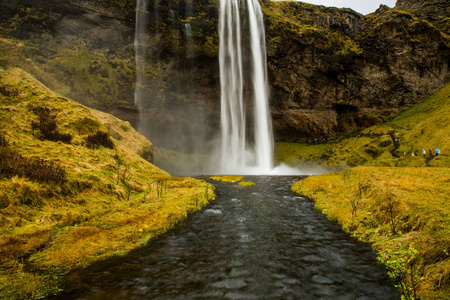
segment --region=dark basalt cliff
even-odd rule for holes
[[[339,10],[293,2],[291,3],[271,3],[266,6],[269,51],[268,56],[273,95],[272,102],[275,127],[285,138],[296,140],[300,137],[315,136],[333,136],[336,131],[344,131],[375,124],[382,118],[419,101],[444,85],[449,79],[448,73],[449,39],[432,25],[411,13],[391,9],[383,6],[371,15],[363,16],[350,10]],[[291,19],[290,23],[280,22],[281,16]]]
[[[427,20],[444,32],[450,35],[450,2],[446,0],[398,0],[395,8],[401,10],[406,10],[411,12]]]
[[[0,0],[0,24],[2,36],[9,40],[1,39],[0,66],[18,66],[24,68],[57,92],[87,105],[110,112],[131,122],[150,137],[154,144],[178,150],[197,151],[193,145],[204,145],[199,141],[210,140],[219,132],[220,98],[217,21],[218,17],[218,2],[205,0],[182,1],[172,0],[150,1],[147,17],[148,23],[148,48],[146,56],[144,87],[144,111],[139,115],[133,104],[135,71],[134,57],[135,2],[127,0],[69,0],[15,1]],[[449,65],[448,10],[447,1],[398,1],[396,9],[381,6],[375,13],[364,16],[348,9],[339,9],[294,2],[280,2],[262,1],[262,6],[265,17],[268,67],[271,90],[270,106],[276,139],[282,141],[304,141],[311,137],[329,136],[374,124],[430,95],[449,81]],[[251,109],[251,98],[247,102]],[[146,133],[145,128],[153,128]]]

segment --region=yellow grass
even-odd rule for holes
[[[249,181],[243,181],[239,182],[239,185],[242,186],[250,187],[251,186],[255,186],[257,185],[253,182]]]
[[[214,198],[213,187],[201,180],[171,177],[138,155],[143,148],[151,149],[151,143],[145,141],[129,126],[53,93],[21,69],[0,70],[0,85],[9,90],[19,89],[17,95],[0,94],[0,131],[6,138],[11,148],[25,157],[39,157],[64,167],[68,175],[68,181],[62,184],[34,182],[25,177],[0,178],[0,299],[39,298],[59,291],[59,281],[64,274],[75,267],[83,267],[107,257],[126,254],[130,250],[144,244],[150,239],[166,231],[189,214],[201,208]],[[56,120],[59,131],[73,135],[72,144],[39,140],[31,127],[31,122],[38,119],[29,109],[36,105],[48,107],[58,114]],[[114,140],[115,149],[89,149],[85,147],[85,138],[98,130],[109,132],[107,127],[112,128],[111,121],[123,129],[112,134],[121,135],[120,140]]]
[[[216,175],[218,176],[213,176],[209,178],[212,179],[216,181],[232,182],[233,183],[238,182],[244,179],[245,178],[244,176],[234,175]]]
[[[338,221],[345,230],[364,241],[373,243],[375,249],[379,251],[380,260],[384,262],[399,286],[402,281],[408,283],[404,292],[415,292],[423,299],[447,299],[450,295],[450,224],[450,209],[448,205],[450,198],[450,168],[392,168],[358,167],[345,172],[311,177],[298,182],[292,186],[293,191],[313,199],[316,203],[316,207],[324,212],[329,219]],[[393,214],[389,213],[389,203],[393,203]],[[361,194],[359,186],[364,186],[365,190]],[[357,208],[352,214],[352,202]],[[392,219],[395,225],[395,235],[392,229]],[[408,273],[409,268],[414,271],[412,275]]]

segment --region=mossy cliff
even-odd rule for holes
[[[268,58],[272,91],[272,112],[277,136],[286,141],[305,141],[312,137],[332,137],[337,132],[347,132],[359,127],[367,127],[378,123],[391,114],[395,114],[431,94],[449,82],[448,70],[449,38],[430,23],[409,12],[405,12],[383,6],[374,13],[364,16],[347,9],[334,9],[297,2],[267,2],[263,8],[266,15],[268,42]]]
[[[1,38],[0,67],[21,67],[35,76],[54,91],[90,107],[110,112],[129,121],[135,128],[139,127],[139,115],[134,104],[134,95],[136,74],[134,41],[135,21],[135,1],[49,1],[0,1],[0,32]],[[187,145],[198,137],[203,140],[214,134],[219,126],[216,118],[218,107],[218,68],[217,3],[208,1],[194,1],[190,7],[185,1],[167,1],[155,2],[149,1],[149,10],[146,14],[149,28],[148,36],[149,42],[146,57],[144,85],[144,105],[146,109],[142,116],[153,123],[148,128],[155,128],[155,133],[164,130],[173,142],[178,135],[179,145]],[[186,23],[192,27],[191,43],[187,44]],[[175,133],[171,136],[168,128],[174,128]]]
[[[208,144],[200,145],[203,140],[211,140],[219,131],[220,93],[218,62],[218,1],[198,0],[192,1],[150,1],[146,14],[149,31],[145,66],[140,66],[145,72],[143,92],[144,113],[139,116],[133,104],[135,74],[134,57],[135,1],[124,0],[66,1],[41,0],[43,1],[0,1],[1,41],[0,66],[21,66],[58,93],[95,108],[109,111],[139,128],[139,119],[144,119],[143,127],[152,128],[146,135],[153,136],[152,141],[159,146],[189,152],[197,151],[196,144],[203,150]],[[400,1],[396,10],[383,6],[375,13],[365,16],[348,9],[336,9],[296,2],[261,1],[265,19],[269,75],[271,90],[270,105],[276,137],[279,141],[305,141],[314,136],[330,136],[377,124],[435,92],[449,81],[448,71],[449,39],[442,25],[448,17],[445,12],[431,16],[423,10],[446,6],[442,1],[417,1],[428,5],[411,7]]]
[[[213,187],[203,181],[186,178],[175,178],[143,159],[139,154],[149,159],[152,155],[151,144],[136,132],[128,123],[81,105],[53,92],[22,69],[0,70],[0,295],[0,299],[22,299],[39,298],[60,291],[59,282],[68,271],[112,256],[123,255],[170,228],[189,214],[200,209],[214,198]]]
[[[398,0],[395,7],[396,9],[409,11],[427,20],[446,34],[450,34],[450,3],[445,0]]]
[[[450,171],[450,145],[449,141],[450,123],[450,84],[387,122],[361,130],[348,136],[340,136],[335,139],[301,144],[277,143],[277,159],[302,169],[320,164],[334,170],[350,169],[344,172],[309,177],[294,184],[292,190],[315,201],[317,207],[331,220],[339,222],[345,231],[364,242],[369,242],[378,253],[378,259],[384,263],[393,282],[402,293],[402,299],[448,299],[450,295],[450,241],[449,237],[450,221],[448,208]],[[440,151],[439,157],[434,154],[437,147]]]
[[[326,141],[312,139],[310,143],[277,143],[276,148],[276,159],[289,165],[302,168],[320,165],[337,170],[361,165],[370,166],[424,167],[428,166],[435,167],[450,167],[449,155],[450,151],[449,135],[450,129],[450,121],[448,117],[450,113],[450,83],[445,87],[415,106],[403,112],[390,121],[374,126],[365,129],[346,136],[341,136]],[[440,149],[440,156],[435,157],[435,148]],[[421,153],[426,150],[426,157]]]

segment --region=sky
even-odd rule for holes
[[[350,8],[356,11],[365,15],[373,12],[379,8],[380,4],[386,5],[390,7],[394,7],[397,0],[299,0],[299,1],[307,3],[327,6],[334,7],[340,7],[338,8],[345,7]]]

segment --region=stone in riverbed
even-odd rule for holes
[[[248,286],[247,285],[243,280],[239,279],[227,279],[220,281],[213,284],[212,286],[216,288],[220,288],[237,289],[244,287]]]

